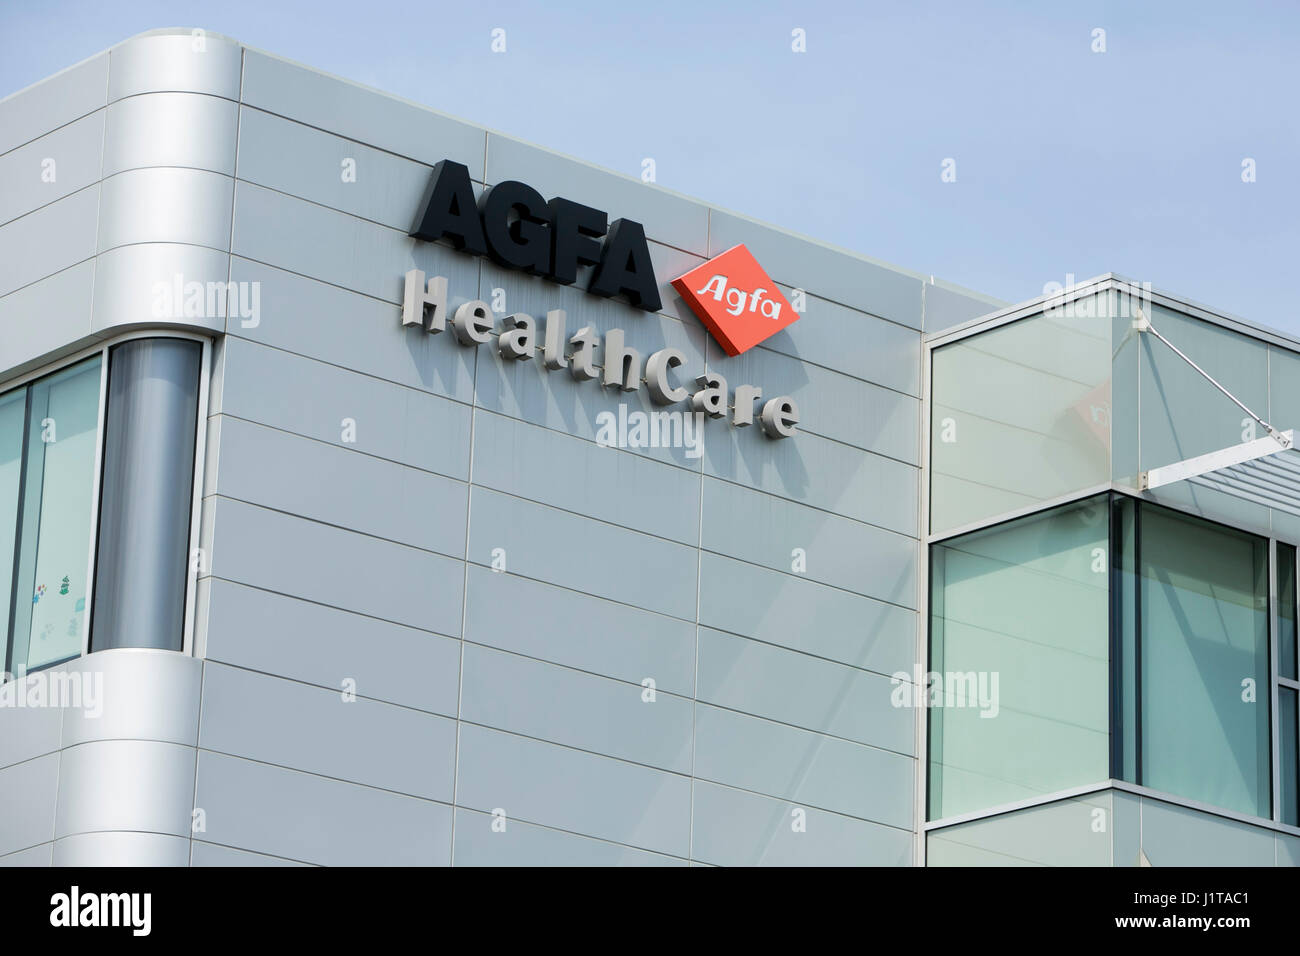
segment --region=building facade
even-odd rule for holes
[[[196,30],[142,34],[0,102],[0,615],[7,681],[0,690],[0,863],[23,865],[499,864],[680,865],[1294,864],[1300,860],[1296,805],[1296,555],[1300,526],[1286,474],[1238,477],[1213,469],[1156,486],[1152,470],[1266,438],[1300,420],[1300,343],[1109,276],[1018,306],[814,242]]]

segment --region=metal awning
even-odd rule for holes
[[[1154,328],[1139,308],[1134,326],[1140,333],[1148,333],[1161,341],[1267,431],[1267,436],[1139,473],[1140,490],[1153,490],[1180,480],[1210,488],[1300,517],[1300,451],[1295,448],[1293,430],[1280,431],[1252,411]]]
[[[1293,431],[1289,430],[1147,471],[1138,476],[1140,490],[1153,490],[1178,481],[1185,481],[1284,511],[1300,517],[1300,451],[1294,448]]]

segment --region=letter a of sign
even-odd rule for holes
[[[741,354],[797,320],[799,316],[779,289],[744,245],[739,244],[672,281],[672,285],[706,326],[717,342],[732,356]]]

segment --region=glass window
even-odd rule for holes
[[[19,388],[0,396],[0,634],[6,647],[10,630],[13,592],[13,576],[17,536],[22,468],[24,427],[26,418],[26,389]],[[8,659],[6,655],[5,662],[7,670]]]
[[[17,675],[80,655],[85,628],[100,389],[100,360],[97,356],[6,394],[0,401],[0,547],[5,553],[0,558],[0,587],[6,587],[7,672]]]
[[[1300,756],[1300,729],[1298,722],[1297,690],[1286,687],[1279,687],[1279,722],[1281,819],[1283,823],[1300,826]]]
[[[1101,496],[942,542],[932,547],[930,681],[944,681],[942,704],[929,710],[929,817],[938,819],[1107,779],[1109,775],[1108,498]],[[968,689],[961,698],[947,692],[952,687]]]
[[[1109,294],[1093,295],[938,348],[932,354],[931,490],[931,531],[938,533],[1082,491],[1110,480],[1111,334]]]
[[[183,648],[185,606],[202,346],[198,341],[169,338],[137,338],[111,348],[103,468],[103,488],[91,648],[146,647],[179,650]]]
[[[1297,679],[1297,665],[1296,548],[1280,542],[1277,546],[1277,567],[1276,574],[1278,601],[1278,627],[1277,632],[1280,676],[1293,680]]]
[[[1118,716],[1132,764],[1125,760],[1124,773],[1133,782],[1212,805],[1264,817],[1271,814],[1267,542],[1262,538],[1138,501],[1130,543],[1132,553],[1124,556],[1120,578],[1135,574],[1135,580],[1116,584],[1120,595],[1132,595],[1121,607],[1120,702],[1131,710]]]

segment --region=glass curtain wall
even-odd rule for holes
[[[1275,574],[1277,598],[1276,626],[1278,679],[1279,795],[1279,819],[1284,823],[1300,827],[1300,699],[1300,687],[1296,686],[1297,670],[1297,552],[1295,547],[1279,542],[1276,547],[1276,569]]]
[[[949,540],[932,547],[930,662],[929,815],[933,820],[1100,781],[1108,777],[1108,507],[1104,495]]]
[[[133,338],[108,348],[107,404],[101,412],[102,353],[0,394],[0,635],[5,675],[17,677],[82,655],[88,631],[91,651],[120,647],[183,648],[199,398],[204,350],[200,341],[162,336]],[[103,419],[102,487],[95,486],[101,415]],[[98,498],[98,536],[93,532]]]
[[[92,358],[0,396],[0,593],[0,623],[5,633],[5,672],[15,676],[78,656],[82,650],[89,590],[88,571],[94,500],[94,477],[100,394],[100,357]]]
[[[1270,655],[1269,546],[1267,539],[1121,495],[1108,493],[933,544],[931,550],[930,675],[929,747],[928,804],[931,821],[1116,778],[1206,804],[1262,818],[1273,817],[1271,736],[1273,675]],[[1295,820],[1297,785],[1297,686],[1286,678],[1294,661],[1279,648],[1280,819]],[[1276,630],[1280,644],[1294,643],[1296,627],[1295,550],[1279,544]],[[954,699],[952,688],[990,689],[995,706]]]
[[[1123,748],[1122,776],[1132,782],[1215,806],[1261,817],[1271,816],[1268,543],[1262,538],[1144,502],[1117,497],[1124,553],[1116,583],[1116,616],[1120,641],[1117,674],[1121,712],[1117,720]]]

